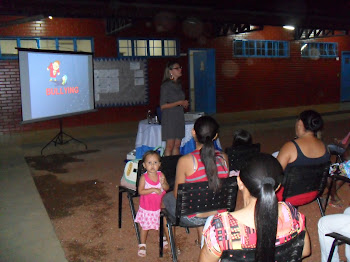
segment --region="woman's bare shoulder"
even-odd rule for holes
[[[291,141],[289,141],[284,144],[283,145],[280,150],[279,154],[283,154],[288,153],[295,150],[296,148],[293,142]]]
[[[177,165],[179,167],[184,168],[190,166],[190,165],[193,166],[193,158],[191,154],[186,154],[179,158]]]
[[[181,162],[186,162],[192,160],[192,156],[191,153],[188,153],[188,154],[181,156],[178,161]]]

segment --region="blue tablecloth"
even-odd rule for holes
[[[157,147],[162,147],[161,154],[162,154],[165,147],[166,142],[161,140],[161,125],[157,124],[148,124],[147,120],[143,120],[139,122],[137,136],[135,145],[136,151],[136,159],[141,159],[143,155],[146,151],[151,150]],[[193,128],[194,122],[185,122],[185,137],[182,139],[180,149],[180,154],[184,155],[191,152],[195,150],[195,142],[192,136],[191,131]],[[221,146],[219,139],[215,139],[215,148],[222,151]]]

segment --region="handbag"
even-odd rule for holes
[[[135,159],[133,160],[129,160],[125,165],[123,175],[121,179],[120,185],[132,190],[136,191],[136,185],[138,166],[138,161],[139,163],[140,159]]]
[[[121,179],[120,185],[127,188],[132,190],[135,191],[137,190],[136,185],[138,170],[142,168],[142,163],[138,163],[142,160],[140,159],[134,159],[126,162],[124,169],[123,175]],[[153,151],[159,151],[161,156],[162,155],[164,151],[162,147],[158,146],[153,149]]]

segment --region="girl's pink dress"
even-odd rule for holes
[[[154,188],[161,189],[162,193],[159,195],[154,192],[150,194],[140,196],[140,202],[139,209],[136,216],[135,221],[140,224],[143,230],[148,230],[153,229],[158,230],[160,225],[160,213],[161,201],[166,192],[162,188],[160,182],[161,172],[159,171],[157,172],[158,178],[157,182],[153,182],[148,176],[147,172],[144,174],[145,178],[145,189]]]

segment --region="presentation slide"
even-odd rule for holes
[[[84,113],[95,109],[93,81],[93,68],[92,53],[54,52],[34,50],[19,49],[20,79],[21,84],[22,110],[23,123],[39,121],[55,118],[60,118],[65,116]]]

